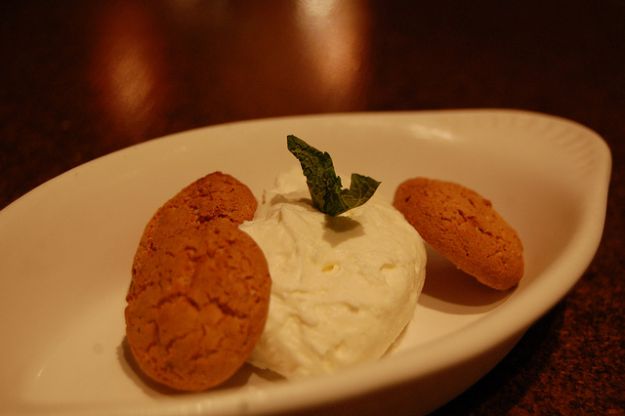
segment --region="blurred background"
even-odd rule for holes
[[[531,329],[509,356],[480,382],[444,408],[438,414],[625,414],[625,337],[624,267],[625,157],[625,2],[621,0],[551,2],[535,1],[358,1],[320,0],[276,1],[192,0],[116,1],[1,1],[0,10],[0,209],[49,179],[73,167],[113,151],[160,136],[197,127],[247,119],[315,113],[497,107],[531,110],[570,118],[598,132],[611,146],[614,162],[605,236],[594,262],[572,293]]]

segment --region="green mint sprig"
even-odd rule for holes
[[[300,162],[303,172],[306,177],[308,186],[314,207],[322,212],[331,216],[336,216],[365,203],[376,191],[380,183],[372,178],[355,173],[351,174],[351,183],[349,189],[342,187],[341,178],[336,175],[331,157],[327,152],[322,152],[293,135],[287,135],[287,148]]]

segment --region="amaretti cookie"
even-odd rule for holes
[[[398,187],[394,197],[394,205],[432,247],[462,270],[473,276],[480,282],[494,289],[505,290],[516,286],[524,274],[523,245],[516,232],[494,209],[491,202],[474,191],[456,183],[420,177],[407,180]]]
[[[185,227],[193,222],[202,223],[218,218],[226,218],[238,224],[253,218],[257,205],[257,201],[248,187],[230,175],[219,172],[214,172],[195,181],[183,189],[174,197],[168,201],[159,214],[164,216],[164,210],[173,210],[178,221],[185,221]]]
[[[171,388],[184,391],[199,391],[218,385],[235,373],[249,357],[263,330],[268,311],[271,280],[264,254],[252,238],[238,228],[238,223],[253,216],[256,202],[248,188],[228,175],[215,173],[191,184],[160,208],[147,225],[134,258],[131,284],[126,298],[127,304],[125,311],[127,341],[133,356],[141,370],[152,379]]]

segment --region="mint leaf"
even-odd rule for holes
[[[314,207],[322,212],[331,216],[336,216],[348,210],[364,204],[376,191],[380,183],[372,178],[358,174],[352,174],[350,188],[342,188],[341,178],[336,175],[331,157],[327,152],[322,152],[309,145],[304,141],[293,135],[287,135],[287,148],[300,162],[303,172],[307,179],[307,183]]]

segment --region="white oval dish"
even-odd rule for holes
[[[252,414],[303,410],[323,405],[326,411],[404,409],[413,414],[429,412],[460,393],[495,365],[534,321],[563,297],[584,272],[598,247],[603,227],[611,163],[610,150],[597,134],[574,122],[541,114],[508,110],[443,111],[390,113],[361,113],[291,117],[227,124],[184,132],[130,147],[77,167],[31,191],[0,212],[0,330],[5,340],[0,346],[0,412],[15,414],[129,414],[168,415],[199,414]],[[518,231],[525,245],[526,273],[521,285],[505,295],[483,288],[433,253],[429,256],[426,284],[413,320],[392,351],[382,359],[325,376],[295,381],[276,380],[246,367],[223,388],[198,394],[169,395],[142,379],[129,365],[125,355],[123,309],[133,255],[146,222],[163,202],[196,178],[219,169],[244,181],[259,198],[277,174],[298,164],[286,149],[286,134],[296,134],[318,148],[330,152],[339,171],[367,174],[383,182],[379,192],[390,201],[396,186],[409,177],[426,176],[459,182],[490,198],[496,208]]]

